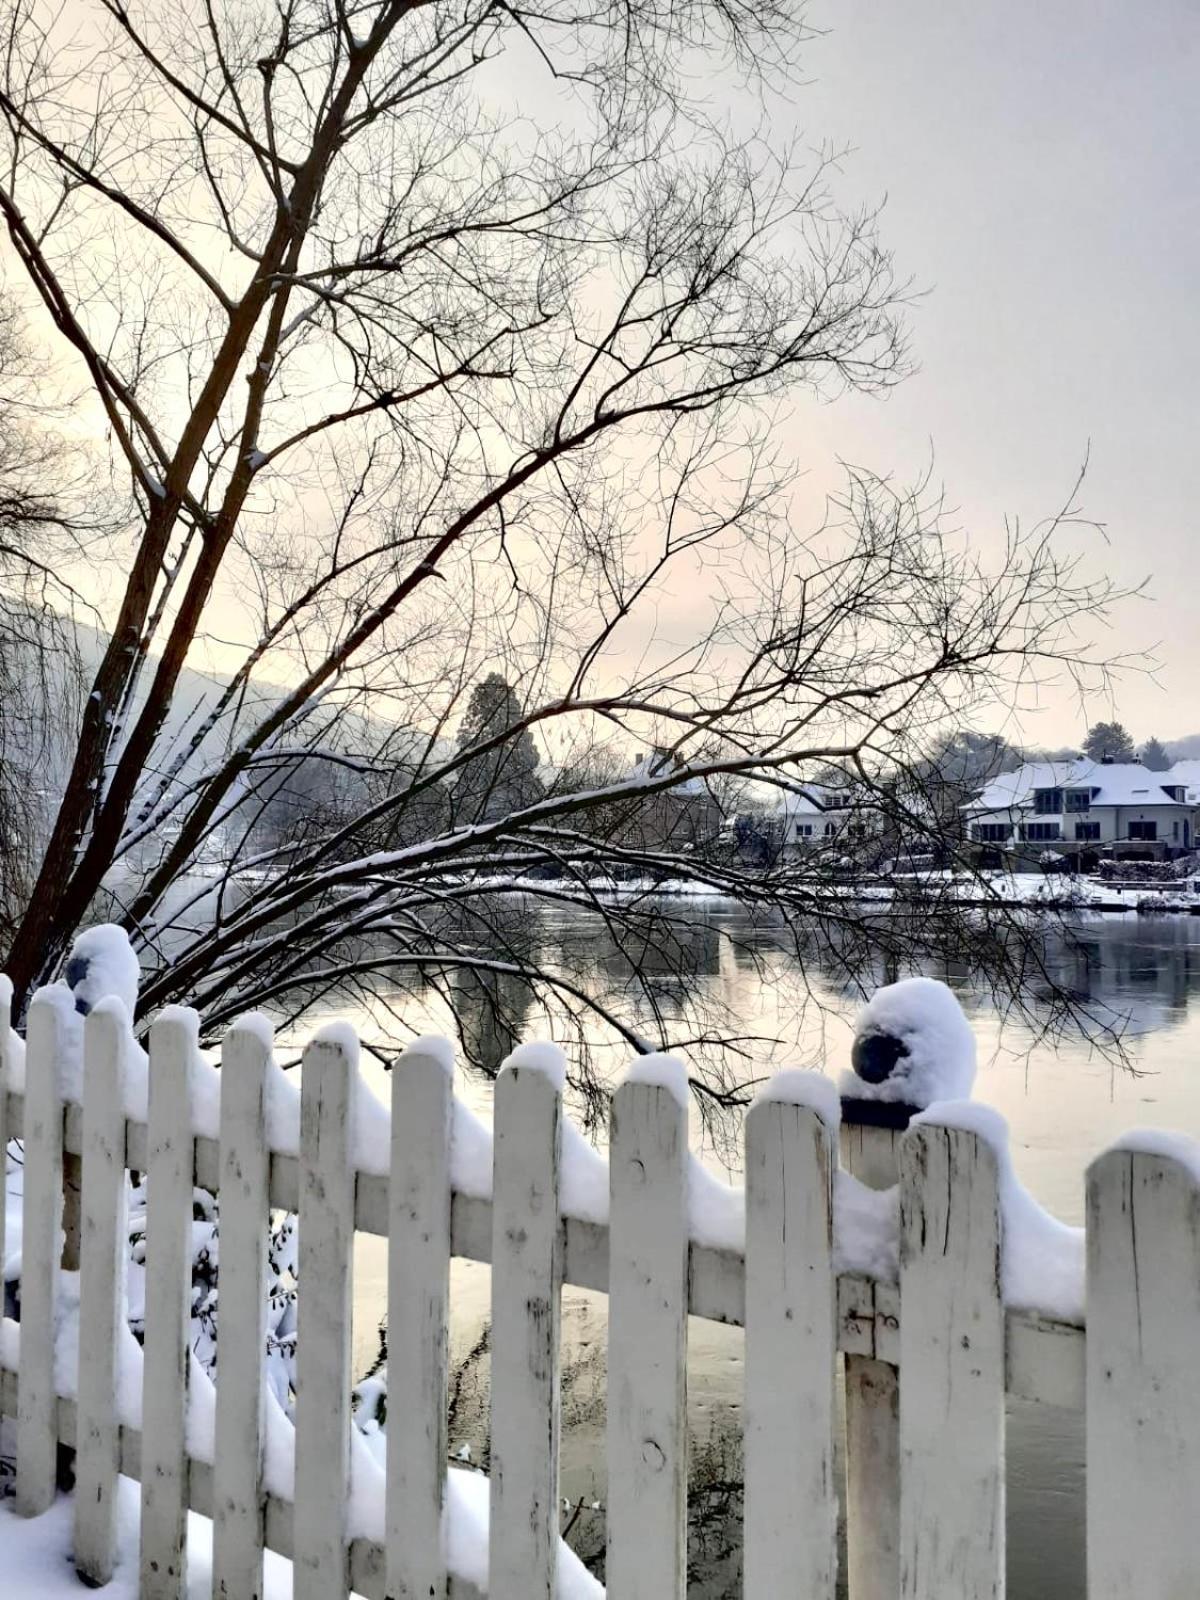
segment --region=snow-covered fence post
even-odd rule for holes
[[[100,1007],[88,1016],[84,1030],[83,1141],[81,1172],[81,1210],[80,1327],[74,1511],[74,1554],[76,1571],[87,1584],[100,1587],[111,1579],[115,1564],[117,1495],[120,1449],[117,1399],[119,1354],[124,1316],[124,1277],[128,1246],[125,1122],[122,1067],[128,1020],[118,1000]]]
[[[266,1251],[269,1216],[269,1151],[266,1126],[266,1088],[272,1048],[269,1023],[249,1017],[236,1024],[223,1039],[220,1112],[220,1338],[215,1421],[213,1497],[213,1600],[259,1600],[262,1592],[264,1515],[262,1480],[264,1425],[264,1354],[266,1335]]]
[[[1087,1563],[1089,1600],[1127,1600],[1128,1596],[1194,1595],[1200,1566],[1200,1391],[1194,1361],[1200,1341],[1200,1145],[1175,1135],[1137,1135],[1099,1156],[1088,1169],[1086,1233],[1087,1261],[1086,1422]]]
[[[63,990],[41,990],[31,1003],[27,1024],[24,1111],[24,1187],[22,1241],[21,1328],[18,1385],[16,1503],[19,1514],[35,1517],[48,1509],[55,1499],[58,1441],[54,1354],[55,1301],[58,1282],[62,1191],[63,1123],[62,1063],[69,1046],[68,1031],[73,1021],[69,999]]]
[[[802,1595],[808,1600],[834,1600],[837,1577],[837,1502],[834,1467],[837,1299],[832,1257],[834,1152],[831,1128],[838,1114],[831,1084],[813,1074],[779,1074],[748,1111],[745,1128],[746,1211],[744,1588],[748,1597]],[[821,1088],[827,1098],[823,1117],[817,1109]]]
[[[668,1057],[644,1057],[613,1096],[610,1145],[609,1338],[607,1437],[607,1590],[610,1600],[682,1600],[686,1582],[686,1374],[688,1273],[688,1086],[682,1065]]]
[[[904,1103],[866,1100],[843,1095],[839,1136],[840,1164],[869,1188],[880,1190],[888,1189],[899,1181],[899,1142],[918,1108]]]
[[[1000,1600],[1005,1584],[1005,1462],[1004,1449],[1005,1323],[1000,1282],[1001,1227],[997,1157],[984,1139],[965,1129],[922,1123],[909,1129],[900,1150],[901,1391],[900,1600]]]
[[[937,1099],[969,1097],[976,1070],[974,1034],[950,988],[935,980],[917,976],[879,988],[857,1017],[852,1055],[853,1072],[843,1075],[841,1154],[846,1171],[872,1189],[888,1189],[897,1182],[900,1145],[912,1114]],[[901,1376],[894,1365],[877,1358],[879,1334],[892,1332],[897,1308],[893,1289],[879,1284],[842,1310],[848,1344],[845,1365],[848,1580],[850,1600],[894,1600],[901,1587]]]
[[[186,1429],[190,1368],[189,1340],[194,1179],[193,1058],[196,1042],[195,1015],[172,1008],[156,1019],[150,1034],[146,1196],[146,1320],[143,1362],[139,1600],[180,1600],[186,1593],[186,1532],[189,1491]]]
[[[351,1388],[352,1277],[355,1189],[354,1142],[358,1042],[349,1029],[338,1026],[324,1029],[306,1048],[302,1060],[299,1240],[299,1281],[302,1287],[297,1304],[296,1440],[293,1560],[295,1600],[343,1600],[349,1593],[349,1552],[346,1546]]]
[[[452,1127],[452,1061],[448,1047],[437,1040],[411,1045],[392,1068],[388,1262],[388,1434],[386,1508],[387,1595],[393,1600],[446,1600],[447,1576],[441,1529],[447,1457],[447,1365],[451,1223],[450,1143]]]
[[[870,1355],[848,1354],[844,1357],[848,1592],[851,1600],[894,1600],[899,1591],[900,1407],[900,1376],[896,1366]],[[848,1172],[871,1189],[889,1189],[899,1181],[899,1144],[915,1108],[904,1104],[845,1097],[841,1101],[840,1161]],[[870,1338],[874,1340],[876,1313],[872,1304]]]
[[[73,995],[75,1011],[86,1017],[103,999],[114,998],[121,1002],[129,1019],[135,1015],[140,975],[139,959],[131,948],[126,931],[115,924],[102,924],[87,929],[75,939],[65,966],[65,980]],[[82,1164],[80,1156],[65,1150],[62,1173],[63,1197],[61,1267],[69,1272],[80,1269]]]
[[[558,1205],[561,1132],[562,1056],[553,1046],[539,1045],[520,1049],[503,1068],[496,1083],[492,1255],[491,1478],[488,1594],[491,1600],[555,1600],[558,1533],[559,1338],[562,1260]]]

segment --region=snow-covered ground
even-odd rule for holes
[[[87,1588],[75,1574],[72,1557],[73,1497],[62,1494],[50,1510],[38,1518],[26,1519],[16,1515],[11,1500],[0,1500],[0,1589],[6,1600],[78,1600],[97,1591]],[[123,1477],[119,1481],[118,1510],[119,1543],[118,1565],[112,1582],[103,1589],[104,1600],[137,1600],[140,1491],[138,1483]],[[188,1600],[211,1600],[212,1523],[193,1513],[188,1517]],[[263,1600],[292,1600],[292,1563],[273,1553],[265,1553]]]

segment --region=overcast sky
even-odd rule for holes
[[[1118,710],[1137,738],[1200,732],[1200,402],[1200,5],[1197,0],[1013,1],[1005,5],[948,5],[945,0],[814,0],[809,19],[830,32],[807,47],[812,84],[795,102],[796,129],[854,147],[838,189],[842,200],[888,200],[881,230],[901,272],[930,292],[911,314],[919,372],[884,403],[850,399],[803,415],[813,441],[814,488],[830,451],[908,477],[935,455],[936,473],[977,538],[998,538],[1006,512],[1033,522],[1060,504],[1091,441],[1083,507],[1106,525],[1110,545],[1097,547],[1096,564],[1124,584],[1149,577],[1152,603],[1128,603],[1118,616],[1122,644],[1159,645],[1161,687],[1132,678],[1120,690]],[[1026,731],[1048,741],[1081,737],[1074,708],[1063,694]]]

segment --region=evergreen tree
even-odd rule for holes
[[[1105,761],[1122,763],[1135,761],[1137,757],[1133,739],[1124,726],[1118,721],[1106,722],[1101,721],[1091,726],[1084,742],[1084,755],[1095,761]]]
[[[455,808],[460,822],[493,821],[534,802],[543,796],[546,789],[537,771],[541,758],[530,731],[523,729],[468,762],[461,770],[454,788]],[[499,737],[519,723],[523,713],[518,696],[502,674],[493,672],[474,686],[456,738],[461,752]]]
[[[1143,765],[1153,771],[1167,771],[1172,764],[1171,758],[1166,748],[1157,738],[1152,737],[1147,740],[1142,749],[1141,758]]]

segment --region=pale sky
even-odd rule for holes
[[[910,481],[932,462],[959,522],[983,548],[1000,546],[1006,514],[1033,524],[1061,506],[1091,445],[1082,507],[1105,525],[1109,543],[1093,537],[1093,569],[1129,586],[1147,579],[1150,600],[1124,604],[1106,649],[1158,648],[1158,681],[1132,675],[1118,687],[1116,710],[1138,740],[1200,732],[1200,618],[1197,613],[1200,509],[1200,122],[1200,0],[1012,0],[1006,5],[948,5],[945,0],[810,0],[808,20],[825,33],[804,47],[809,84],[773,114],[781,146],[794,135],[850,148],[834,193],[846,207],[885,200],[881,236],[895,254],[898,275],[927,293],[909,312],[913,351],[921,369],[885,401],[854,397],[799,407],[792,445],[808,476],[797,492],[797,524],[818,522],[837,456]],[[1029,742],[1079,742],[1084,718],[1064,689],[1019,730]],[[1089,707],[1092,721],[1113,713],[1107,701]]]
[[[810,86],[795,101],[795,129],[853,147],[837,192],[844,201],[888,199],[881,229],[901,272],[930,292],[911,313],[914,350],[922,369],[885,402],[851,399],[804,411],[817,483],[831,452],[908,478],[934,455],[937,476],[977,539],[998,538],[1006,512],[1034,522],[1062,503],[1090,441],[1091,463],[1081,503],[1105,527],[1111,544],[1096,543],[1096,567],[1128,585],[1149,577],[1152,603],[1127,603],[1118,616],[1120,643],[1159,647],[1159,683],[1130,678],[1119,690],[1118,711],[1137,739],[1199,732],[1200,590],[1200,6],[1197,0],[1011,0],[1005,5],[950,5],[944,0],[813,0],[809,20],[829,32],[806,47]],[[1029,737],[1053,743],[1082,737],[1073,707],[1061,701],[1025,727]]]

